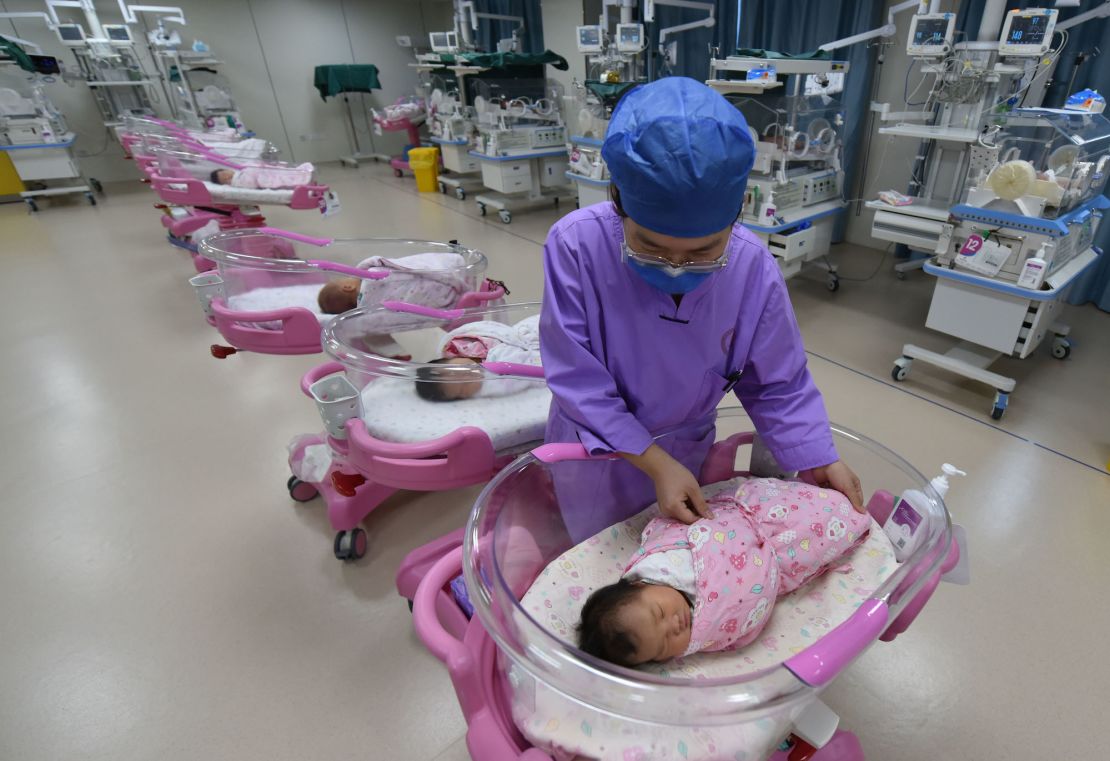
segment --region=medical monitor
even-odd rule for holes
[[[61,66],[57,58],[52,56],[39,55],[29,54],[29,58],[36,71],[36,72],[46,75],[61,74]]]
[[[110,43],[115,46],[129,46],[133,44],[133,41],[129,27],[121,24],[107,24],[102,26],[106,37]]]
[[[616,35],[618,52],[630,53],[641,52],[644,48],[644,28],[642,24],[624,23],[617,25]]]
[[[598,53],[603,52],[604,47],[602,30],[599,25],[577,26],[578,46],[578,51],[582,53]]]
[[[1031,8],[1023,10],[1014,10],[1007,14],[999,44],[999,56],[1040,56],[1049,51],[1058,12],[1054,9]]]
[[[951,51],[954,37],[954,29],[956,18],[955,13],[939,13],[937,14],[919,14],[914,16],[911,23],[907,45],[907,54],[911,56],[942,56]]]
[[[432,50],[437,53],[451,53],[457,51],[457,36],[455,32],[433,32],[429,34],[429,39]]]
[[[79,24],[59,24],[56,29],[59,38],[64,45],[74,47],[80,47],[85,45],[86,37],[85,29]]]

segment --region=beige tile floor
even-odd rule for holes
[[[163,241],[148,190],[136,184],[115,186],[99,208],[60,201],[29,217],[20,206],[0,206],[0,478],[0,759],[335,759],[465,759],[464,724],[444,669],[416,641],[406,607],[393,591],[393,572],[407,550],[461,525],[477,490],[395,497],[366,520],[372,543],[367,559],[344,567],[330,556],[331,533],[319,502],[298,506],[288,501],[283,446],[293,435],[319,428],[314,409],[297,391],[298,377],[314,359],[240,355],[219,363],[206,353],[213,338],[187,285],[189,261]],[[1071,359],[1002,363],[1020,381],[1012,408],[1000,425],[989,424],[987,390],[921,368],[896,387],[888,378],[890,364],[906,340],[941,348],[947,341],[922,327],[931,287],[924,274],[897,282],[884,267],[873,279],[828,295],[819,277],[794,279],[790,289],[833,419],[884,442],[927,472],[950,460],[971,471],[949,500],[972,540],[973,586],[943,587],[913,629],[893,644],[874,647],[827,692],[827,700],[859,735],[873,761],[993,758],[1064,759],[1096,757],[1110,699],[1110,673],[1103,654],[1110,625],[1110,477],[1101,468],[1110,454],[1110,414],[1103,389],[1110,364],[1108,316],[1090,307],[1070,310],[1077,345]],[[489,253],[492,273],[509,281],[520,300],[541,294],[540,245],[556,211],[519,215],[510,226],[478,218],[471,203],[438,196],[417,199],[410,183],[372,165],[357,171],[324,168],[343,198],[343,214],[327,221],[309,212],[273,213],[271,221],[306,233],[458,238]],[[870,273],[880,254],[844,248],[837,253],[846,276]]]

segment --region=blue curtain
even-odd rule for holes
[[[799,54],[813,51],[823,44],[880,27],[885,22],[886,4],[881,0],[741,0],[739,46],[746,48],[761,48],[789,54]],[[850,68],[845,79],[845,90],[839,97],[845,106],[844,151],[845,186],[847,194],[856,186],[858,170],[862,162],[862,143],[868,127],[868,110],[875,73],[876,48],[866,44],[857,44],[833,52],[835,58],[849,61]],[[848,220],[843,215],[838,221],[834,233],[834,240],[841,240]]]
[[[1087,88],[1094,89],[1105,95],[1110,93],[1110,67],[1104,62],[1100,64],[1099,52],[1110,51],[1110,19],[1091,20],[1069,30],[1068,41],[1060,56],[1042,105],[1046,107],[1061,107],[1070,93]],[[1093,302],[1103,311],[1110,311],[1110,254],[1105,254],[1073,286],[1068,296],[1068,302],[1074,304]],[[977,34],[983,11],[982,3],[965,3],[961,6],[957,19],[957,28],[964,31],[973,40]],[[1110,248],[1110,221],[1103,222],[1095,244],[1105,251]],[[1047,7],[1043,0],[1011,0],[1006,8]],[[1091,4],[1087,3],[1079,8],[1066,8],[1060,10],[1059,21],[1063,21],[1089,9]]]
[[[737,28],[740,0],[707,0],[715,4],[715,26],[708,28],[701,28],[680,32],[668,38],[668,42],[673,41],[677,43],[677,60],[673,66],[667,66],[659,53],[658,44],[659,33],[661,29],[704,19],[707,14],[704,10],[655,5],[655,23],[649,25],[645,33],[650,43],[647,53],[649,77],[653,79],[671,75],[691,77],[702,82],[709,77],[710,46],[718,48],[722,57],[735,53],[737,45]],[[641,0],[641,19],[644,4]]]
[[[475,8],[479,12],[518,16],[523,16],[525,25],[521,38],[521,53],[542,53],[544,49],[541,6],[540,0],[476,0]],[[479,26],[476,41],[482,51],[495,52],[499,40],[511,37],[516,22],[485,19],[479,19]]]

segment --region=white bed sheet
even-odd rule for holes
[[[318,294],[323,284],[302,284],[297,285],[255,289],[231,296],[227,300],[229,308],[239,311],[266,311],[296,307],[306,309],[312,313],[323,326],[337,316],[321,312],[318,302]],[[280,322],[257,323],[257,326],[272,329],[280,328]]]
[[[866,540],[829,571],[794,592],[778,599],[760,639],[736,652],[700,653],[663,663],[643,665],[641,670],[663,676],[696,679],[724,678],[757,671],[779,664],[801,651],[848,618],[897,567],[892,544],[875,521]],[[582,606],[592,591],[618,580],[631,554],[639,547],[642,529],[659,510],[654,505],[633,517],[605,530],[559,556],[537,578],[522,600],[522,607],[548,631],[566,642],[574,642],[574,631]],[[626,725],[598,723],[597,716],[576,708],[538,683],[533,706],[513,705],[514,718],[524,735],[537,746],[553,751],[558,759],[579,754],[587,758],[622,760],[641,752],[650,740],[645,734],[629,738]],[[690,733],[682,758],[717,758],[714,748],[734,747],[738,733],[756,731],[753,727],[735,727],[708,732],[703,728]],[[741,478],[703,487],[706,498],[738,488]],[[674,755],[652,745],[641,758],[670,758]]]
[[[551,393],[542,381],[537,381],[534,387],[504,396],[475,398],[449,402],[431,402],[418,397],[412,380],[396,378],[383,378],[371,382],[362,390],[363,419],[369,432],[377,438],[397,443],[418,443],[446,435],[464,426],[473,426],[487,432],[496,452],[508,452],[529,443],[542,440],[551,401]]]
[[[265,189],[243,188],[219,184],[205,181],[205,186],[211,195],[214,202],[223,202],[235,204],[286,205],[292,202],[294,190],[290,189]]]

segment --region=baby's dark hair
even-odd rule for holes
[[[416,369],[415,389],[418,396],[426,401],[441,402],[454,401],[445,395],[445,373],[433,367],[422,366]],[[433,365],[444,364],[454,358],[445,357],[433,360],[426,363]]]
[[[211,171],[210,177],[210,182],[214,184],[220,184],[219,177],[219,172],[222,170],[218,168]]]
[[[621,666],[632,667],[636,665],[633,660],[637,648],[628,632],[620,627],[618,620],[620,611],[640,594],[642,587],[624,578],[614,584],[599,588],[590,595],[582,609],[580,621],[576,628],[579,648],[590,655]]]

